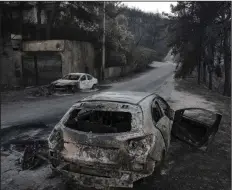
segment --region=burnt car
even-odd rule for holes
[[[172,134],[177,138],[196,147],[201,148],[205,146],[212,140],[216,133],[221,119],[221,115],[210,111],[198,108],[191,108],[178,110],[174,112],[163,98],[156,94],[151,94],[140,92],[103,92],[83,99],[74,104],[55,127],[50,135],[48,140],[49,148],[49,155],[52,165],[53,170],[74,180],[81,185],[85,186],[98,188],[111,187],[133,187],[133,183],[140,179],[151,175],[164,159],[168,151]],[[202,120],[207,122],[199,121]]]
[[[69,73],[62,78],[51,83],[50,87],[55,91],[60,90],[58,91],[65,90],[66,90],[74,92],[78,90],[92,89],[96,88],[96,87],[98,83],[98,79],[94,78],[92,75],[85,73]]]

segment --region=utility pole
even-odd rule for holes
[[[101,79],[104,80],[104,76],[105,64],[105,0],[103,3],[103,32],[102,47],[102,60],[101,75]]]

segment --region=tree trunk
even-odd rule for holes
[[[206,83],[206,62],[204,58],[203,67],[203,83]]]
[[[142,39],[143,37],[143,35],[141,35],[140,38],[136,43],[135,47],[137,47]]]
[[[212,43],[209,48],[209,53],[210,51],[209,56],[209,89],[212,90],[212,77],[214,62],[215,45],[216,44]]]
[[[48,41],[51,37],[51,31],[55,15],[57,7],[59,6],[60,2],[54,2],[53,6],[52,4],[52,9],[50,15],[48,17],[48,21],[46,27],[46,38]]]
[[[40,33],[41,19],[41,2],[38,2],[37,5],[37,18],[36,33],[36,39],[39,40],[40,40]]]
[[[209,89],[212,90],[212,71],[210,71],[209,74]]]
[[[230,52],[230,47],[228,45],[228,31],[225,31],[224,34],[224,41],[223,45],[224,57],[224,63],[225,73],[224,90],[223,95],[227,96],[231,96],[231,67],[230,54],[229,56]]]
[[[201,53],[202,49],[202,37],[200,37],[199,42],[199,47],[198,45],[199,49],[197,51],[197,56],[198,70],[198,85],[200,85],[201,81],[201,59],[202,51]]]
[[[20,23],[19,28],[20,26],[19,31],[19,32],[22,36],[22,40],[23,38],[23,11],[24,3],[22,2],[20,2],[20,7],[19,11]]]
[[[2,12],[2,8],[0,6],[0,48],[2,47],[2,43],[3,33],[2,20],[2,14],[3,16]],[[0,50],[0,52],[2,52],[1,49]]]
[[[201,75],[200,74],[201,70],[200,66],[201,68],[201,64],[199,62],[198,65],[198,83],[200,86],[200,81]]]
[[[203,55],[203,83],[206,83],[206,64],[207,66],[206,59],[206,54],[204,50]]]
[[[34,59],[35,73],[35,82],[37,86],[38,84],[38,68],[37,61],[37,57],[35,54]]]

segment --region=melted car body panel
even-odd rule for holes
[[[108,186],[117,187],[133,187],[133,183],[139,179],[148,176],[153,172],[156,161],[159,161],[162,153],[162,149],[165,147],[164,143],[156,142],[156,135],[153,133],[159,133],[158,129],[153,128],[149,130],[145,129],[150,127],[144,126],[144,111],[140,105],[130,103],[110,101],[101,101],[97,100],[93,101],[82,101],[77,103],[68,111],[55,128],[61,132],[62,140],[59,142],[49,140],[50,150],[54,156],[55,154],[59,164],[66,163],[66,168],[58,167],[52,168],[70,177],[79,181],[84,176],[87,178],[91,177],[91,181],[98,181],[98,186],[102,188]],[[131,130],[126,132],[114,133],[96,133],[80,131],[64,126],[73,110],[82,109],[86,111],[91,110],[91,111],[96,110],[128,112],[132,114],[131,125]],[[71,164],[78,168],[85,168],[85,172],[79,169],[73,170],[69,168]],[[96,183],[90,183],[84,186],[96,186]],[[48,139],[55,135],[53,132]],[[107,176],[102,176],[102,173],[106,173]],[[60,142],[61,146],[57,146]],[[61,149],[57,147],[63,147]]]

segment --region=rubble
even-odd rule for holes
[[[49,96],[53,94],[54,93],[50,87],[51,86],[47,85],[45,86],[41,86],[36,88],[32,90],[28,93],[29,95],[37,97],[44,96]]]
[[[45,142],[42,143],[38,141],[36,141],[32,144],[26,145],[24,152],[21,159],[21,165],[23,170],[28,170],[33,169],[43,163],[43,161],[46,161],[48,163],[49,163],[48,154],[48,149],[47,142],[43,143]]]

